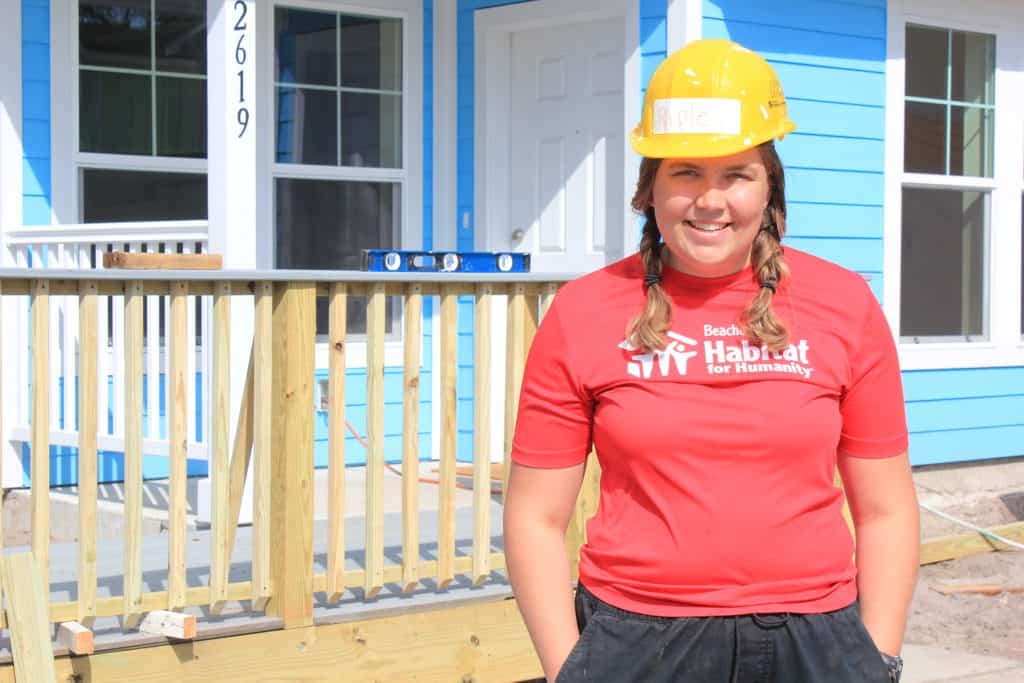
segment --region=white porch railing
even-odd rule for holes
[[[15,267],[56,270],[103,270],[103,254],[110,251],[180,253],[201,253],[207,250],[208,225],[206,221],[171,221],[163,222],[28,226],[5,231],[6,264]],[[53,297],[50,312],[50,355],[52,366],[49,391],[51,425],[50,444],[77,448],[76,383],[78,360],[78,300],[74,296]],[[111,386],[110,393],[100,390],[97,411],[99,419],[98,449],[124,452],[124,308],[122,295],[99,297],[98,350],[98,386]],[[4,315],[8,328],[3,331],[4,355],[13,380],[4,391],[6,434],[10,443],[2,446],[20,451],[21,443],[30,442],[29,373],[31,359],[28,297],[14,297]],[[166,389],[162,380],[167,370],[165,324],[170,318],[168,296],[147,296],[145,303],[145,419],[143,448],[144,454],[167,455],[166,425],[161,423],[161,405],[166,405]],[[189,339],[194,346],[188,357],[187,377],[192,388],[208,364],[208,351],[203,341],[210,324],[209,297],[191,297],[188,306]],[[207,382],[203,381],[203,392],[187,391],[188,458],[206,458],[205,444],[197,439],[196,409],[210,404],[202,398],[208,392]],[[200,426],[204,439],[209,433],[208,410],[201,410]],[[4,486],[20,485],[10,468],[5,468]]]

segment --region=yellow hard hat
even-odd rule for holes
[[[639,155],[652,158],[696,158],[725,156],[751,148],[775,138],[780,139],[797,127],[787,116],[786,100],[779,79],[773,68],[758,54],[732,41],[721,39],[695,40],[669,56],[655,71],[646,90],[641,121],[631,134],[632,146]]]

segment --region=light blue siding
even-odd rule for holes
[[[705,0],[703,29],[705,37],[728,37],[762,53],[778,71],[797,130],[778,146],[786,167],[789,208],[789,243],[869,276],[869,285],[880,299],[883,285],[884,112],[885,0],[798,0],[781,6],[750,0]],[[1024,367],[904,372],[912,462],[916,465],[1019,455],[1024,454]]]
[[[911,457],[915,464],[954,462],[1024,455],[1024,368],[1020,367],[911,371],[904,373],[904,386],[907,403],[907,413],[911,431]]]
[[[50,140],[50,36],[49,0],[21,0],[22,26],[22,121],[24,148],[22,221],[27,225],[45,225],[50,223],[51,205]]]

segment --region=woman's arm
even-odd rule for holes
[[[565,546],[565,531],[573,511],[583,477],[585,464],[553,469],[527,467],[513,463],[511,467],[503,519],[506,562],[510,581],[520,610],[548,680],[553,681],[579,636],[575,619],[572,588]]]
[[[858,572],[857,581],[863,621],[879,650],[891,655],[897,655],[901,648],[919,563],[919,510],[907,453],[888,458],[860,458],[839,454],[839,467],[856,532],[856,561]]]

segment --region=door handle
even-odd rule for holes
[[[521,242],[525,236],[525,231],[518,229],[513,231],[511,238],[513,242]]]

